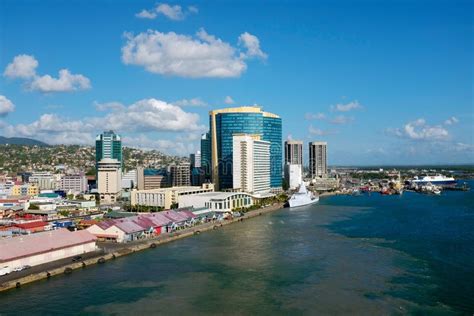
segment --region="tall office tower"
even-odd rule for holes
[[[99,161],[105,158],[114,159],[118,160],[123,166],[121,137],[117,134],[110,130],[111,131],[106,131],[96,137],[96,168]]]
[[[193,154],[190,154],[189,158],[190,162],[191,169],[195,167],[196,156],[193,152]]]
[[[285,141],[285,164],[290,163],[288,164],[299,165],[303,166],[303,142],[301,141],[291,141],[287,140],[289,141]]]
[[[195,154],[194,167],[196,168],[200,168],[202,167],[201,158],[201,151],[197,151]]]
[[[233,139],[233,189],[240,189],[244,192],[255,194],[269,192],[270,190],[270,150],[271,142],[260,140],[260,135],[234,134]]]
[[[201,135],[201,167],[203,168],[204,176],[205,180],[210,180],[211,178],[211,141],[209,132]]]
[[[170,166],[170,170],[171,184],[173,187],[178,186],[190,186],[190,170],[191,170],[189,162],[182,162],[178,164]]]
[[[309,142],[309,166],[311,177],[314,178],[318,177],[322,178],[327,176],[327,142]]]
[[[111,204],[115,203],[121,194],[121,162],[116,159],[104,158],[97,163],[97,187],[100,198],[101,203]]]
[[[213,182],[218,190],[228,189],[233,188],[233,135],[240,134],[260,135],[261,140],[270,142],[270,184],[271,188],[276,190],[281,189],[282,183],[282,121],[280,117],[274,114],[262,111],[261,107],[255,106],[247,106],[243,107],[229,108],[218,110],[210,111],[211,158],[211,172]]]

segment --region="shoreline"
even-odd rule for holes
[[[53,269],[35,273],[8,281],[0,283],[0,292],[6,291],[17,288],[21,288],[24,285],[50,278],[54,276],[71,274],[75,270],[98,264],[104,264],[106,261],[114,259],[147,249],[153,249],[160,245],[184,238],[190,237],[211,230],[215,230],[221,227],[255,217],[285,208],[283,203],[277,203],[260,209],[247,212],[243,216],[220,222],[212,222],[203,224],[172,233],[151,238],[122,244],[102,243],[103,246],[110,245],[114,250],[79,262],[73,262],[65,264]],[[107,247],[103,247],[102,250]]]

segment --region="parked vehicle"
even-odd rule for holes
[[[4,266],[4,267],[0,269],[0,276],[3,276],[8,274],[12,272],[10,267],[8,266]]]

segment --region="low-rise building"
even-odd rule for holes
[[[57,230],[12,238],[0,239],[0,265],[12,268],[20,267],[26,265],[34,266],[78,255],[94,251],[96,250],[96,237],[86,230],[71,232],[66,229],[61,229]]]
[[[183,207],[206,208],[215,212],[230,212],[237,209],[246,208],[250,207],[254,205],[254,197],[248,193],[238,192],[213,192],[209,193],[205,193],[183,196],[180,199],[179,207]]]
[[[84,193],[87,191],[87,180],[86,176],[83,173],[79,174],[63,175],[61,178],[59,188],[60,189],[66,192],[71,192],[75,194]]]
[[[161,207],[167,209],[171,208],[171,206],[175,204],[179,204],[180,198],[183,196],[191,195],[209,192],[213,192],[215,187],[211,184],[204,184],[200,187],[178,187],[166,188],[151,190],[135,190],[131,191],[131,205],[134,206],[141,205]]]

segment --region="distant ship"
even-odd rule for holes
[[[447,177],[443,175],[427,176],[429,175],[420,177],[415,176],[411,181],[413,183],[419,185],[430,183],[434,185],[455,185],[457,184],[456,180],[452,177]]]
[[[319,201],[319,196],[315,196],[312,192],[308,191],[304,183],[303,182],[300,186],[299,191],[293,194],[290,198],[288,202],[291,208],[296,207],[308,205],[315,203]]]

